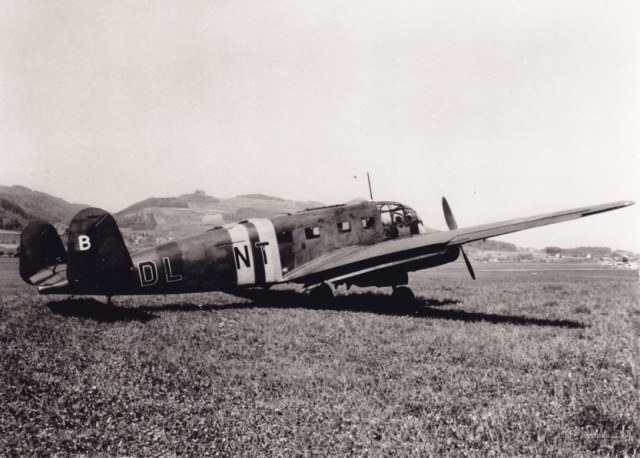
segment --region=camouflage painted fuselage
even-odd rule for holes
[[[309,284],[318,283],[326,279],[317,276],[299,277],[289,280],[288,275],[299,268],[340,250],[372,245],[394,238],[401,238],[425,232],[418,218],[398,224],[383,224],[379,204],[371,201],[355,204],[318,208],[291,214],[280,215],[267,219],[252,219],[211,229],[204,233],[132,254],[133,270],[127,294],[160,294],[230,289],[251,286],[265,286],[290,281]],[[382,286],[406,283],[406,269],[398,276],[391,272],[381,273],[387,280],[373,279],[370,283]],[[436,265],[455,260],[459,254],[457,249],[449,250],[445,253],[432,249],[433,256],[427,264]],[[356,278],[353,284],[367,284],[367,280],[359,282]]]
[[[428,244],[388,245],[427,232],[414,210],[396,202],[362,202],[318,208],[268,218],[252,219],[211,229],[201,234],[135,253],[129,253],[113,217],[101,209],[91,208],[82,210],[71,221],[66,251],[52,225],[36,221],[22,232],[20,276],[28,283],[38,285],[41,294],[83,294],[106,295],[168,294],[220,290],[230,291],[253,286],[264,287],[279,283],[296,282],[308,286],[328,281],[337,285],[342,283],[366,286],[395,286],[408,283],[407,272],[450,262],[458,257],[459,249],[442,243]]]
[[[287,273],[325,254],[350,246],[370,245],[385,240],[386,236],[382,229],[378,208],[375,203],[368,202],[360,204],[320,208],[297,213],[280,215],[267,219],[252,219],[215,228],[201,234],[135,253],[131,255],[134,269],[129,284],[132,293],[177,293],[187,291],[203,291],[255,285],[263,286],[282,282]]]

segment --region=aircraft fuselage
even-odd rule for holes
[[[380,205],[373,202],[365,202],[356,204],[326,207],[267,218],[252,219],[214,228],[204,233],[131,254],[134,270],[128,283],[128,294],[160,294],[215,290],[238,287],[263,286],[285,282],[287,273],[318,258],[344,248],[371,245],[393,238],[404,238],[424,232],[418,219],[399,222],[394,221],[389,224],[383,224]],[[458,250],[450,250],[444,255],[443,250],[432,253],[443,255],[438,259],[431,259],[430,266],[452,261],[458,257]],[[389,285],[398,283],[397,276],[377,275],[388,279]],[[386,279],[372,279],[373,284],[384,286]],[[310,278],[310,285],[323,280]]]

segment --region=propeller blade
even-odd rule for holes
[[[445,197],[442,197],[442,202],[443,210],[446,222],[450,230],[454,230],[458,228],[457,224],[450,207]]]
[[[475,280],[476,279],[474,271],[468,258],[462,247],[463,246],[460,246],[460,250],[463,256],[463,258],[467,267],[468,270],[473,280]]]
[[[442,202],[443,210],[446,222],[450,230],[454,230],[458,228],[457,223],[449,205],[445,197],[442,197]],[[461,245],[460,246],[460,250],[468,270],[473,280],[476,279],[474,271],[468,258]]]

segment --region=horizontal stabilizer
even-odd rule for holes
[[[67,286],[68,282],[66,276],[66,264],[61,264],[61,265],[45,267],[29,278],[31,284],[41,287],[48,287],[55,288]]]

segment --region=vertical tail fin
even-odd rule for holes
[[[70,287],[74,290],[90,293],[110,295],[126,291],[133,277],[133,265],[122,236],[115,220],[110,214],[103,210],[95,208],[88,208],[79,212],[72,220],[69,227],[67,275]]]
[[[41,221],[37,221],[29,224],[21,233],[20,246],[20,259],[19,270],[21,278],[27,283],[40,286],[52,286],[66,283],[66,271],[67,253],[55,228],[50,224]]]

